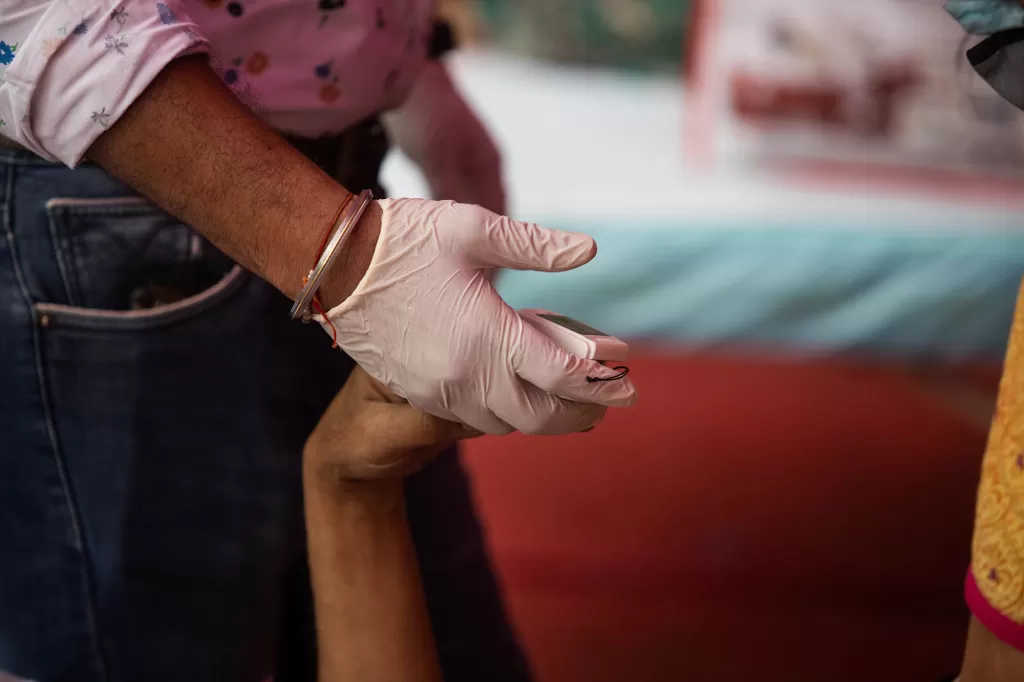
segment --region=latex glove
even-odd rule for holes
[[[369,374],[417,408],[441,418],[460,422],[488,434],[503,434],[515,430],[535,434],[573,433],[594,426],[604,415],[606,406],[628,406],[635,401],[636,391],[629,379],[590,383],[586,378],[615,376],[617,371],[566,353],[521,318],[502,299],[488,280],[489,270],[496,267],[550,271],[569,270],[589,262],[597,252],[593,239],[586,235],[544,229],[536,225],[516,222],[477,206],[412,199],[381,200],[381,230],[371,264],[353,294],[326,314],[337,330],[338,344]]]
[[[391,139],[422,171],[434,198],[479,205],[499,214],[506,214],[506,200],[502,178],[500,154],[486,129],[459,93],[443,64],[437,61],[429,61],[402,107],[383,116],[383,121]]]

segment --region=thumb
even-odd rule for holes
[[[446,446],[459,440],[478,436],[482,433],[460,423],[442,419],[417,409],[406,403],[387,405],[386,436],[381,438],[386,441],[392,449],[398,451],[434,446]]]
[[[357,442],[363,444],[347,452],[349,460],[350,477],[359,480],[369,480],[405,477],[417,472],[450,445],[461,439],[476,437],[483,434],[466,426],[434,417],[407,404],[367,403],[365,416],[357,425],[363,425],[366,432],[359,434]]]
[[[555,272],[567,271],[581,266],[593,259],[598,250],[594,239],[584,234],[544,228],[532,223],[521,222],[480,209],[484,215],[484,237],[474,245],[473,254],[480,267],[501,268]]]

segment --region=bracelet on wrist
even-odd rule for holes
[[[359,221],[373,200],[373,193],[369,190],[364,190],[355,199],[351,196],[343,203],[334,222],[334,228],[321,245],[317,255],[317,262],[303,280],[303,288],[289,313],[292,320],[299,319],[307,323],[312,321],[313,311],[324,315],[317,294],[323,279],[340,254],[344,245],[352,235]]]

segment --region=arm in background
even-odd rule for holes
[[[977,500],[971,564],[965,584],[966,600],[973,614],[960,682],[999,682],[1024,679],[1024,297],[1019,296],[1011,330],[995,412],[983,461]]]
[[[977,618],[972,618],[969,627],[965,655],[959,682],[1018,682],[1024,679],[1024,653],[1007,644],[988,631]]]

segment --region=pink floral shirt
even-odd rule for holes
[[[433,26],[434,0],[0,0],[0,133],[47,159],[75,166],[98,135],[111,126],[170,60],[190,53],[209,52],[212,65],[236,95],[266,121],[283,132],[310,137],[337,132],[375,112],[398,106],[411,88],[425,60]]]

